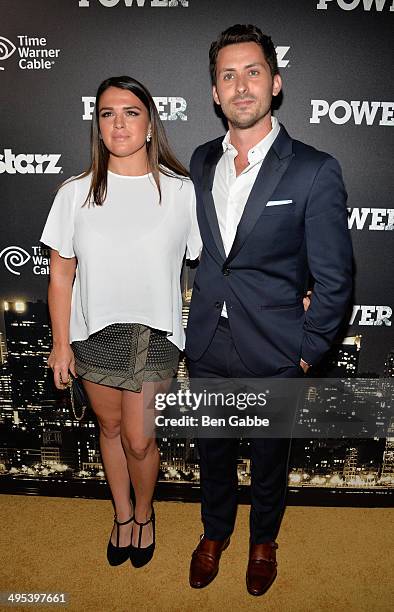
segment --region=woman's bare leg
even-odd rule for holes
[[[155,438],[154,423],[154,396],[157,391],[163,392],[168,388],[171,381],[164,381],[159,383],[145,382],[140,394],[123,391],[122,408],[121,434],[126,456],[131,481],[135,492],[136,502],[134,511],[136,520],[140,522],[145,522],[150,518],[152,509],[152,499],[159,469],[160,457]],[[145,547],[152,543],[153,537],[152,525],[150,524],[142,529],[141,547]],[[139,529],[133,528],[133,545],[138,546]]]
[[[130,500],[130,480],[126,458],[121,439],[122,392],[121,390],[84,380],[83,383],[91,405],[97,417],[100,428],[100,448],[107,481],[110,487],[115,507],[115,513],[119,522],[124,522],[134,513]],[[132,523],[119,527],[119,546],[128,546],[130,542]],[[114,525],[111,538],[112,543],[116,546],[116,529]]]

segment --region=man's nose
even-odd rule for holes
[[[242,76],[238,76],[237,78],[236,87],[238,93],[242,94],[246,93],[246,92],[248,88],[246,79]]]

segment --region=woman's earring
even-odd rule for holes
[[[149,130],[146,137],[146,141],[148,144],[151,140],[151,130]]]

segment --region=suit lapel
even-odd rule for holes
[[[211,148],[204,162],[202,174],[203,200],[206,214],[211,232],[222,260],[226,260],[226,256],[217,217],[215,206],[212,194],[212,190],[215,172],[218,161],[223,154],[222,142],[220,141]]]
[[[282,125],[280,131],[264,160],[255,181],[245,206],[243,214],[239,223],[233,245],[226,261],[226,264],[235,257],[241,248],[263,211],[267,202],[270,200],[272,195],[294,156],[292,149],[292,140]]]

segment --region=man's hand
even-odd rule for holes
[[[306,312],[310,306],[311,300],[310,296],[311,296],[313,291],[309,290],[303,299],[303,303],[304,311]],[[309,364],[302,359],[300,361],[300,366],[303,370],[305,375],[306,374],[309,368]]]
[[[302,358],[300,361],[300,366],[303,370],[305,374],[306,374],[310,366],[310,365],[303,360]]]
[[[312,291],[310,290],[309,289],[303,299],[303,303],[304,311],[306,312],[308,309],[310,305],[311,301],[310,296],[312,295]]]

